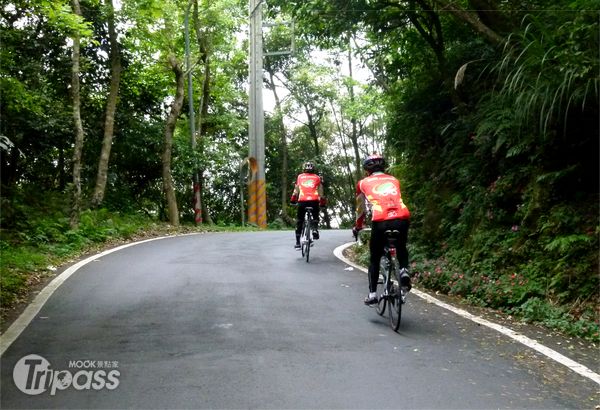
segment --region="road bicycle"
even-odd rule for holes
[[[389,323],[394,331],[398,331],[400,326],[402,311],[402,306],[405,302],[409,289],[400,286],[400,280],[401,270],[396,256],[397,252],[396,245],[399,233],[397,230],[386,230],[384,233],[386,238],[386,242],[383,255],[380,261],[380,271],[376,290],[378,301],[376,308],[377,313],[382,317],[388,309]],[[368,228],[363,231],[371,231]],[[357,234],[357,240],[359,239]]]
[[[377,312],[380,316],[384,315],[386,308],[388,309],[389,323],[394,331],[398,331],[400,326],[402,311],[402,306],[406,301],[406,297],[409,291],[406,287],[400,286],[400,278],[401,272],[396,255],[396,243],[399,233],[397,230],[385,230],[386,244],[384,248],[384,254],[381,259],[380,264],[380,273],[377,286],[378,303],[376,307]]]
[[[304,221],[302,227],[300,240],[302,256],[306,258],[306,262],[309,262],[310,249],[314,244],[313,233],[312,229],[313,227],[314,221],[312,213],[313,207],[305,207],[305,216]]]

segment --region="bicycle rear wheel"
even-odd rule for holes
[[[398,275],[398,271],[395,267],[391,267],[389,273],[394,280],[390,281],[390,292],[388,300],[388,307],[389,313],[390,325],[394,331],[398,330],[400,326],[402,311],[402,302],[399,279]]]
[[[306,252],[305,229],[306,231],[306,221],[305,221],[302,226],[300,241],[301,245],[301,251],[302,257],[304,257]]]
[[[387,259],[382,256],[380,264],[380,272],[377,284],[376,292],[378,297],[377,313],[381,316],[385,313],[387,302],[387,295],[385,291],[387,282],[387,269],[386,267],[387,263]]]

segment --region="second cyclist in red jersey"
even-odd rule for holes
[[[398,261],[400,269],[400,285],[410,289],[411,283],[408,268],[408,251],[406,247],[410,217],[410,212],[404,203],[401,196],[400,183],[394,176],[385,173],[385,159],[376,153],[364,159],[363,166],[368,176],[358,182],[356,189],[357,218],[353,230],[354,235],[364,228],[367,206],[371,208],[372,216],[370,245],[369,282],[369,294],[364,301],[368,306],[378,303],[376,290],[380,267],[380,260],[383,254],[386,241],[385,230],[395,230],[399,232],[396,244]]]

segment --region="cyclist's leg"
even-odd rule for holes
[[[300,239],[302,228],[303,222],[304,224],[305,214],[305,209],[306,205],[302,202],[298,202],[297,209],[297,218],[295,234],[296,242],[296,247],[299,247],[300,243]]]
[[[384,232],[385,230],[380,222],[372,222],[371,236],[369,245],[370,251],[370,260],[368,272],[369,274],[369,288],[370,292],[375,292],[377,287],[377,282],[379,277],[380,265],[380,261],[383,254],[385,243],[385,237]]]
[[[404,268],[408,269],[409,265],[409,258],[407,246],[408,232],[410,223],[408,219],[402,219],[393,221],[393,229],[398,230],[399,234],[396,243],[397,257],[400,269]]]
[[[316,200],[312,206],[311,204],[312,208],[313,226],[311,227],[313,231],[313,238],[315,239],[319,239],[319,235],[318,228],[320,217],[320,209],[319,202],[317,201]]]
[[[408,267],[409,267],[409,257],[407,247],[408,230],[410,223],[408,219],[403,219],[394,221],[394,229],[398,229],[399,233],[398,238],[396,243],[397,257],[401,274],[400,277],[401,285],[406,287],[411,288],[411,284]]]

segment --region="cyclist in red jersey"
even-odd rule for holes
[[[396,242],[397,254],[400,269],[400,285],[410,289],[411,283],[408,267],[408,251],[406,247],[410,217],[410,212],[402,200],[399,181],[391,175],[385,173],[385,159],[378,154],[372,154],[364,160],[363,167],[368,176],[359,181],[356,188],[357,218],[352,232],[356,236],[360,230],[364,228],[367,205],[371,208],[372,215],[370,247],[370,262],[368,271],[369,277],[369,294],[363,302],[367,305],[374,305],[378,303],[376,290],[380,267],[380,260],[383,254],[386,241],[385,230],[397,230],[399,234]]]
[[[295,233],[296,241],[295,248],[300,250],[300,237],[305,216],[305,208],[311,207],[314,224],[313,229],[313,239],[319,239],[318,227],[320,206],[326,206],[326,199],[324,196],[322,182],[320,177],[316,172],[315,165],[311,162],[306,162],[303,166],[303,173],[298,175],[290,201],[293,204],[298,204],[297,215],[297,220]]]

